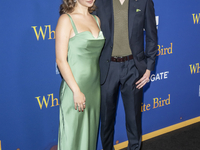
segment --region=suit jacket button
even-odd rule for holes
[[[107,62],[109,62],[109,59],[107,59]]]
[[[112,44],[110,47],[111,48],[113,48]]]

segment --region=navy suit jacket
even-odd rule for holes
[[[132,53],[135,64],[139,72],[140,76],[141,76],[145,73],[146,69],[153,70],[155,65],[155,61],[157,53],[157,31],[156,27],[155,16],[154,5],[152,0],[129,0],[128,21],[128,25],[129,43]],[[101,76],[101,83],[102,85],[105,81],[108,73],[113,46],[114,24],[113,7],[112,0],[96,0],[95,4],[97,7],[96,11],[92,13],[99,17],[101,21],[101,28],[106,39],[104,47],[101,53],[99,64],[100,64]],[[146,47],[144,52],[144,28],[146,32]]]

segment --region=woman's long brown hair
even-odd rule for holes
[[[74,11],[74,9],[76,2],[73,1],[75,0],[63,0],[63,2],[60,6],[60,12],[59,10],[60,15],[66,13],[70,13]],[[91,14],[96,8],[96,7],[94,4],[93,6],[88,8],[88,10]]]

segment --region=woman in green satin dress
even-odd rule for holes
[[[56,29],[56,61],[63,78],[60,89],[60,119],[58,143],[58,150],[95,150],[96,148],[99,121],[100,107],[100,80],[99,57],[105,40],[102,32],[100,29],[100,22],[99,18],[90,14],[90,12],[94,10],[94,0],[63,0],[63,3],[60,8],[60,13],[61,15],[58,21]]]

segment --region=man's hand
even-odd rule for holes
[[[136,86],[137,84],[136,88],[141,89],[145,84],[149,82],[149,79],[151,71],[147,69],[142,78],[136,82]]]

